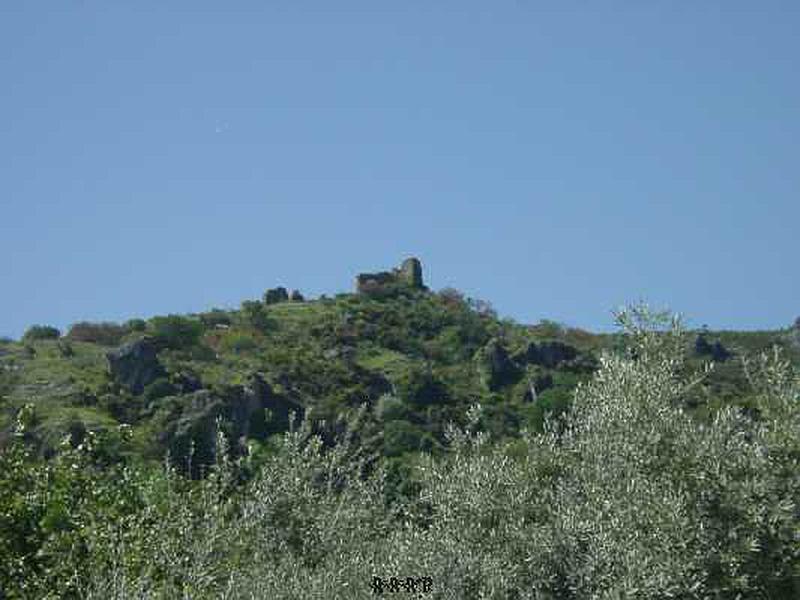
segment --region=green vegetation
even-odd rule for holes
[[[155,317],[150,320],[149,324],[149,328],[156,340],[167,348],[179,349],[191,347],[197,343],[203,332],[203,325],[201,321],[177,315],[170,315],[163,317]]]
[[[79,322],[71,326],[66,336],[69,340],[95,343],[100,345],[109,346],[113,346],[119,344],[125,335],[131,331],[128,327],[119,325],[115,323],[101,323]],[[136,323],[129,323],[129,325],[136,326]]]
[[[265,301],[244,301],[239,309],[111,323],[76,323],[62,339],[54,328],[32,326],[20,342],[0,342],[0,598],[148,598],[367,598],[373,577],[431,577],[437,598],[750,597],[793,598],[800,592],[800,415],[796,370],[800,357],[795,328],[773,332],[690,332],[639,307],[620,315],[620,334],[598,335],[546,321],[530,326],[499,319],[490,305],[448,289],[438,293],[393,283],[375,292],[289,302],[280,287]]]
[[[61,333],[57,328],[46,325],[33,325],[26,330],[22,339],[25,341],[32,341],[41,340],[56,339],[60,337]]]

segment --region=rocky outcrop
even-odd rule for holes
[[[696,337],[695,344],[695,354],[699,356],[708,356],[712,358],[712,360],[719,362],[724,362],[732,356],[732,353],[717,340],[712,344],[707,339],[705,333],[701,333]]]
[[[294,413],[296,419],[302,419],[304,412],[304,407],[288,398],[275,392],[274,388],[259,374],[254,373],[242,389],[245,411],[244,413],[238,412],[235,421],[241,424],[240,435],[262,438],[273,433],[284,431],[289,428],[291,414]]]
[[[118,383],[137,395],[142,393],[145,387],[160,377],[165,376],[165,371],[159,361],[157,355],[158,348],[153,338],[145,337],[123,345],[106,354],[109,374]]]
[[[161,414],[166,415],[159,441],[169,453],[176,467],[189,472],[193,476],[200,476],[205,468],[213,463],[217,450],[216,432],[218,419],[226,437],[232,444],[232,452],[241,452],[247,438],[262,440],[269,435],[287,430],[292,412],[300,420],[304,414],[304,407],[275,392],[272,386],[259,374],[252,374],[244,385],[223,386],[213,389],[204,389],[159,400]]]
[[[366,294],[374,294],[395,286],[401,286],[413,289],[425,289],[423,281],[421,262],[416,258],[405,259],[400,267],[387,271],[372,273],[363,273],[356,276],[355,287],[357,293]]]
[[[520,374],[520,370],[510,357],[507,351],[500,341],[496,339],[492,339],[481,349],[476,353],[475,360],[477,364],[478,372],[482,382],[489,390],[493,391],[518,379]]]
[[[177,372],[172,378],[172,381],[180,390],[184,394],[195,392],[203,388],[203,383],[199,376],[195,373],[188,370]]]
[[[210,390],[203,389],[189,394],[162,399],[161,405],[170,407],[168,421],[161,426],[158,441],[168,452],[169,457],[175,467],[195,477],[201,476],[206,468],[213,463],[216,452],[216,420],[224,418],[225,408],[225,401]]]
[[[526,390],[523,397],[523,401],[528,402],[536,402],[539,394],[548,389],[552,388],[554,384],[554,380],[551,374],[547,373],[537,373],[532,375],[528,378]]]
[[[578,356],[578,352],[576,348],[567,344],[557,341],[543,342],[538,344],[534,342],[530,342],[524,354],[524,359],[526,363],[542,366],[549,369],[556,368],[567,362],[572,361]]]

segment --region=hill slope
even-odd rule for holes
[[[394,460],[421,450],[436,452],[445,444],[444,431],[447,422],[463,423],[468,407],[478,401],[484,408],[482,426],[499,438],[516,435],[524,428],[541,430],[545,414],[565,410],[577,384],[590,378],[603,351],[619,350],[625,345],[621,336],[594,334],[545,321],[532,326],[499,319],[488,303],[472,300],[451,289],[431,293],[422,283],[420,266],[408,262],[388,273],[358,275],[356,293],[309,300],[278,287],[266,292],[263,299],[244,301],[238,310],[211,310],[202,314],[157,316],[147,322],[135,319],[125,324],[79,323],[62,336],[47,327],[32,327],[21,341],[5,340],[0,347],[0,431],[7,437],[16,412],[26,403],[34,407],[33,439],[44,456],[52,454],[63,436],[70,435],[77,443],[88,429],[112,430],[121,423],[133,428],[133,444],[127,451],[147,461],[160,461],[168,451],[177,465],[183,466],[193,445],[195,470],[213,459],[214,422],[222,417],[232,438],[258,445],[289,426],[289,415],[311,409],[315,419],[326,420],[320,431],[330,431],[343,411],[365,403],[383,437],[381,453]],[[778,344],[796,364],[800,356],[797,328],[770,332],[698,332],[693,346],[686,349],[693,367],[713,358],[718,363],[715,372],[686,404],[700,417],[727,403],[748,404],[748,387],[739,359]]]

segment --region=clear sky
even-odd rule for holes
[[[65,327],[79,320],[115,320],[234,306],[278,284],[311,295],[349,291],[356,272],[387,269],[411,254],[422,259],[426,281],[434,290],[449,286],[492,302],[500,314],[530,324],[544,318],[594,330],[610,330],[612,309],[639,299],[683,313],[694,326],[749,329],[786,327],[800,314],[798,231],[800,220],[800,5],[794,1],[613,2],[327,1],[2,1],[0,11],[0,335],[19,336],[33,322]]]

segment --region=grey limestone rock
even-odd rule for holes
[[[504,385],[512,382],[517,379],[520,374],[519,368],[511,359],[507,351],[500,341],[496,339],[492,339],[477,353],[475,358],[482,381],[488,388],[493,391]]]
[[[699,333],[695,341],[695,354],[702,356],[709,356],[715,361],[720,362],[724,362],[730,358],[732,354],[720,341],[716,341],[712,344],[707,339],[705,333]]]
[[[552,375],[548,373],[541,373],[528,378],[528,385],[523,397],[523,401],[528,402],[536,402],[538,398],[538,394],[553,387],[554,383]]]
[[[142,338],[125,344],[114,350],[107,353],[108,369],[111,376],[118,383],[126,387],[134,394],[141,394],[146,386],[166,374],[157,357],[158,348],[153,339],[148,337]]]
[[[528,363],[533,364],[540,365],[547,368],[555,368],[561,364],[572,360],[576,358],[578,354],[577,350],[573,347],[567,344],[557,341],[539,343],[531,342],[528,347],[525,353],[525,359]]]
[[[192,476],[197,476],[212,463],[217,452],[216,441],[216,425],[220,422],[230,442],[238,441],[239,445],[234,444],[233,452],[243,452],[242,443],[249,438],[262,440],[269,435],[288,430],[291,413],[295,413],[297,418],[302,418],[304,410],[301,405],[280,394],[257,372],[249,376],[243,385],[226,385],[211,389],[201,389],[161,400],[162,404],[172,404],[175,417],[160,435],[159,440],[169,451],[177,467],[189,470]],[[187,462],[194,447],[191,465]]]
[[[301,419],[304,413],[304,407],[298,403],[286,397],[275,392],[274,388],[258,373],[253,373],[243,388],[243,397],[246,414],[239,414],[235,420],[241,424],[240,431],[245,435],[254,435],[259,438],[261,434],[268,434],[286,430],[289,426],[291,414],[295,413],[296,418]],[[265,415],[269,417],[263,432],[251,431],[251,425],[260,428],[264,422]]]

